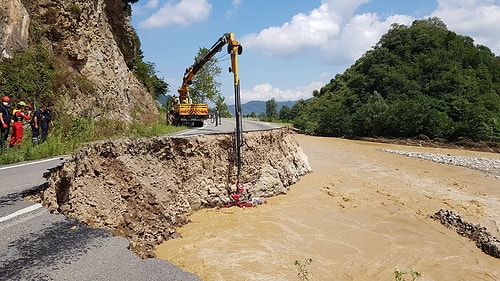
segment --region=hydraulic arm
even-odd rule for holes
[[[210,49],[208,53],[188,68],[187,68],[183,77],[183,81],[181,86],[178,90],[181,102],[187,99],[189,89],[188,87],[200,69],[215,56],[215,54],[221,51],[223,46],[227,44],[228,46],[228,53],[231,54],[231,67],[230,71],[234,73],[236,82],[238,80],[237,67],[237,55],[241,54],[243,48],[239,44],[234,38],[234,33],[227,33],[218,39],[218,40]]]
[[[242,118],[240,92],[240,83],[238,73],[238,55],[242,55],[242,47],[234,37],[234,33],[230,32],[231,33],[226,33],[218,39],[216,43],[210,48],[208,53],[188,68],[185,71],[182,84],[178,90],[179,94],[180,103],[174,107],[172,118],[176,124],[181,123],[183,118],[188,115],[193,115],[193,114],[184,113],[183,110],[194,112],[198,112],[198,116],[203,114],[200,114],[202,105],[207,108],[207,115],[208,113],[208,105],[204,104],[188,104],[188,98],[189,86],[196,75],[210,59],[214,57],[216,53],[220,52],[225,45],[227,45],[227,51],[230,56],[231,62],[231,67],[229,68],[229,72],[233,73],[234,78],[235,106],[236,124],[235,137],[235,163],[237,167],[237,180],[239,183],[240,172],[242,164],[241,151],[243,145]]]

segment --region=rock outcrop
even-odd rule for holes
[[[142,257],[151,257],[154,245],[178,235],[175,228],[188,222],[190,213],[201,208],[218,207],[231,203],[231,196],[236,190],[236,169],[233,159],[233,135],[213,135],[183,138],[164,136],[149,138],[113,140],[90,143],[78,151],[59,169],[51,173],[48,179],[48,188],[42,192],[42,204],[52,212],[64,214],[92,226],[105,228],[117,235],[128,237],[132,249]],[[244,160],[239,181],[253,197],[268,197],[279,194],[286,193],[290,185],[298,181],[301,176],[311,171],[307,158],[295,139],[293,133],[289,128],[271,131],[245,133]]]
[[[140,42],[130,24],[130,7],[127,1],[119,0],[78,0],[74,1],[64,0],[8,0],[0,2],[0,45],[1,57],[12,57],[15,52],[34,44],[40,44],[53,53],[63,70],[63,81],[57,90],[62,102],[67,111],[79,116],[91,116],[97,119],[104,118],[128,122],[135,118],[144,121],[157,118],[158,112],[152,97],[132,73],[134,60],[140,51]]]
[[[449,228],[454,229],[460,236],[466,237],[475,242],[476,246],[480,249],[485,253],[491,256],[496,258],[500,258],[500,239],[490,234],[485,227],[479,225],[475,225],[465,221],[461,216],[457,214],[450,210],[441,209],[430,217],[441,222],[445,226]]]
[[[11,58],[14,54],[16,50],[27,48],[28,44],[30,18],[27,11],[21,1],[22,0],[14,0],[8,1],[9,0],[0,2],[0,58],[4,57]]]

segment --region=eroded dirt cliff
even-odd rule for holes
[[[48,175],[48,188],[41,193],[42,204],[52,212],[66,215],[94,227],[106,228],[116,235],[127,237],[131,244],[131,249],[143,257],[150,257],[154,246],[164,241],[177,236],[176,227],[186,224],[189,220],[190,213],[201,208],[220,207],[231,203],[231,196],[236,190],[236,169],[233,159],[233,135],[213,135],[184,138],[165,136],[149,138],[112,140],[90,143],[78,151],[57,170]],[[291,129],[281,129],[271,131],[244,133],[245,142],[243,156],[244,161],[239,181],[251,197],[257,198],[286,193],[290,185],[298,181],[301,176],[311,171],[307,158],[298,144]]]

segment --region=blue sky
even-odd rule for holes
[[[337,74],[345,71],[364,53],[377,43],[382,35],[386,33],[392,23],[411,25],[413,20],[436,16],[442,19],[451,31],[472,37],[476,43],[488,46],[495,54],[500,55],[500,0],[216,0],[141,0],[133,5],[132,23],[139,36],[143,53],[146,61],[154,63],[160,77],[164,77],[170,86],[170,94],[175,94],[182,81],[183,71],[194,62],[194,58],[201,47],[210,48],[224,33],[233,32],[243,47],[243,54],[238,57],[242,103],[254,100],[266,101],[273,98],[277,101],[299,100],[311,97],[313,90],[318,90]],[[230,64],[223,51],[215,56],[220,59],[219,66],[224,70],[217,79],[222,85],[221,90],[228,104],[234,104],[233,77],[227,70]]]

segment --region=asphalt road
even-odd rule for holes
[[[207,134],[226,134],[235,132],[236,122],[235,118],[221,118],[220,122],[216,122],[216,120],[210,119],[206,121],[203,127],[189,129],[172,134],[174,136],[189,136]],[[248,119],[242,119],[243,132],[270,130],[282,127],[278,124],[256,121]]]
[[[141,259],[128,249],[128,240],[114,236],[106,230],[90,228],[72,219],[59,215],[53,215],[40,205],[24,200],[24,196],[43,187],[46,181],[43,177],[44,173],[64,162],[63,157],[23,163],[0,167],[0,281],[7,280],[83,280],[149,280],[181,280],[185,281],[201,280],[198,276],[184,271],[166,261],[155,259]],[[176,132],[175,136],[189,136],[203,134],[233,133],[235,129],[235,118],[231,119],[222,119],[220,123],[209,119],[203,127]],[[247,120],[243,120],[243,131],[266,130],[280,127],[273,124]]]
[[[0,167],[0,280],[93,280],[202,280],[198,277],[184,271],[163,260],[155,259],[142,259],[127,249],[129,243],[125,238],[115,237],[106,230],[89,228],[73,220],[60,215],[52,215],[39,204],[34,204],[23,199],[23,195],[39,188],[46,182],[42,174],[62,163],[63,158],[54,158],[45,160]]]

